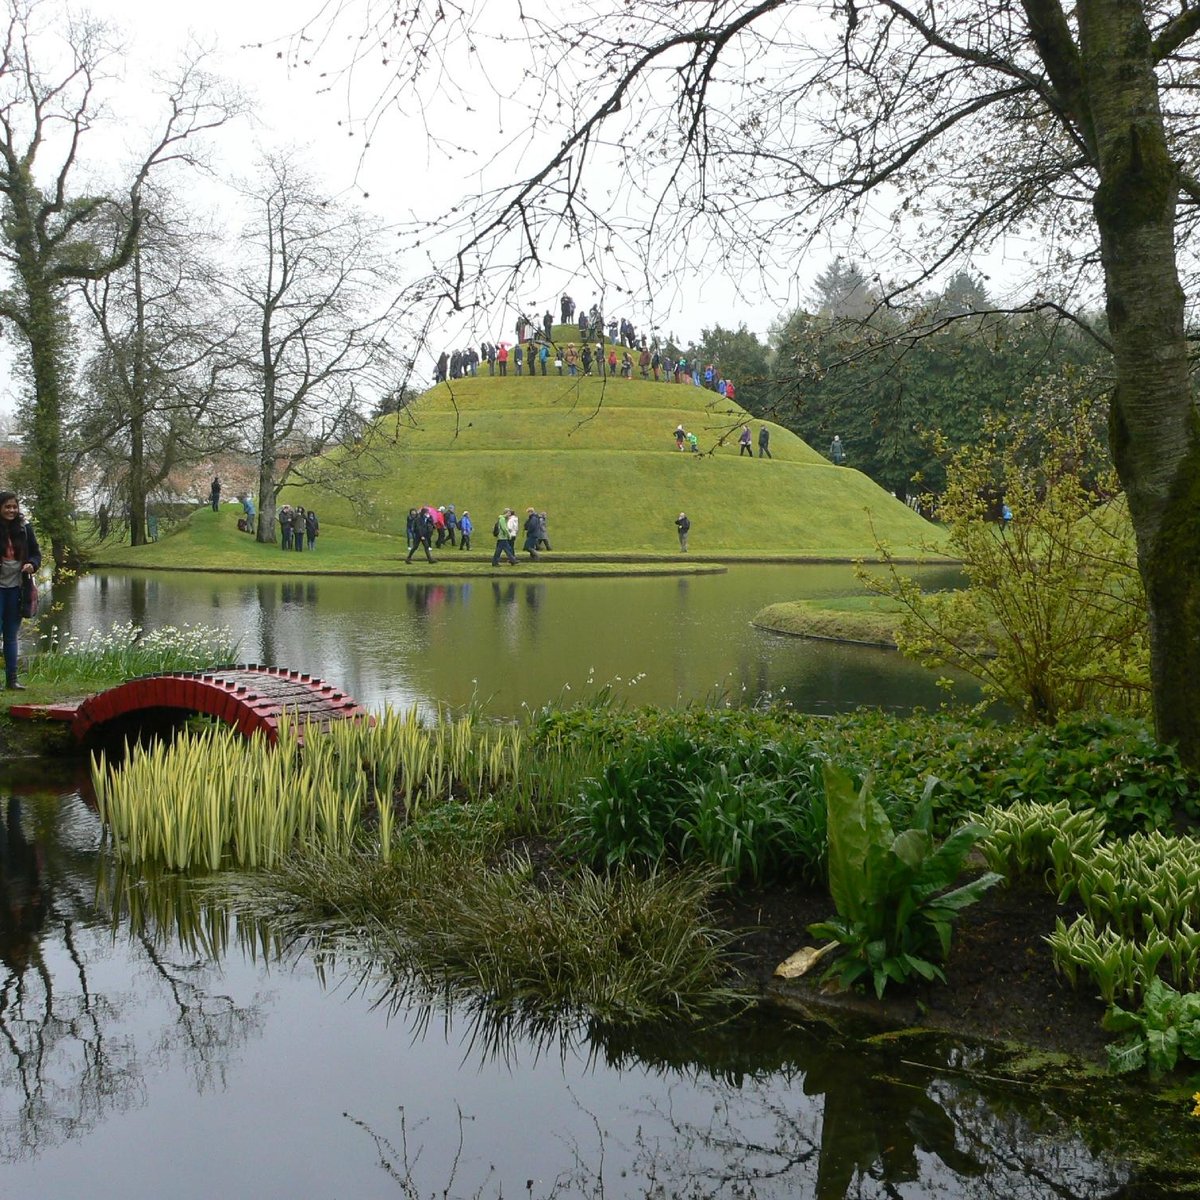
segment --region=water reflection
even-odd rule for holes
[[[526,579],[514,574],[471,582],[423,577],[376,578],[113,574],[91,575],[58,590],[64,628],[77,635],[131,619],[148,628],[170,623],[228,623],[240,640],[240,659],[292,667],[332,681],[371,708],[463,706],[483,697],[494,715],[511,716],[559,697],[567,684],[575,694],[619,680],[616,692],[638,702],[669,704],[703,701],[756,702],[769,693],[808,711],[833,712],[865,704],[905,710],[939,706],[943,698],[933,675],[886,651],[777,637],[753,628],[750,620],[765,605],[782,599],[844,594],[858,587],[849,566],[741,567],[720,576]],[[966,689],[962,698],[974,700],[978,691]]]
[[[168,872],[132,874],[114,866],[101,844],[98,822],[73,791],[53,795],[10,776],[3,790],[4,834],[0,862],[6,909],[4,974],[0,983],[0,1149],[7,1199],[80,1194],[129,1198],[162,1194],[162,1177],[144,1171],[141,1147],[156,1147],[170,1163],[172,1195],[380,1195],[380,1167],[401,1195],[500,1194],[565,1195],[684,1197],[850,1196],[1101,1197],[1146,1182],[1128,1162],[1149,1135],[1180,1168],[1179,1185],[1197,1181],[1186,1108],[1162,1109],[1122,1081],[1090,1080],[1085,1088],[1034,1088],[1006,1079],[1003,1062],[962,1044],[919,1037],[870,1043],[767,1009],[703,1028],[604,1026],[530,1010],[499,1013],[483,998],[465,1001],[358,961],[351,948],[315,935],[285,944],[271,924],[232,917],[220,890]]]

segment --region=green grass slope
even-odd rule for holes
[[[857,471],[834,466],[792,433],[770,422],[772,460],[757,459],[758,420],[751,421],[756,458],[740,457],[736,438],[747,413],[714,393],[693,386],[620,379],[559,377],[552,369],[549,376],[476,377],[436,386],[402,413],[376,421],[356,454],[333,453],[319,465],[328,484],[287,487],[281,500],[316,508],[324,525],[342,525],[403,538],[407,510],[422,503],[471,511],[478,544],[486,547],[497,512],[510,505],[522,516],[529,505],[548,513],[549,537],[555,549],[586,553],[619,551],[669,554],[678,550],[674,520],[684,510],[692,520],[691,553],[730,556],[771,554],[850,558],[873,553],[877,534],[898,554],[914,553],[931,528],[904,505]],[[679,422],[698,435],[702,454],[678,453],[672,433]]]

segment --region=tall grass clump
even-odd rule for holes
[[[327,953],[342,945],[348,957],[364,959],[386,976],[405,979],[430,996],[486,996],[492,1012],[552,1012],[565,1017],[592,1017],[616,1023],[671,1017],[693,1017],[727,1007],[735,995],[727,988],[724,950],[729,938],[711,926],[707,905],[718,881],[712,872],[645,873],[623,868],[604,873],[576,867],[546,878],[523,853],[493,858],[469,839],[425,838],[422,819],[399,840],[389,864],[376,857],[295,856],[271,871],[238,881],[237,910],[288,923],[300,934],[319,926]]]
[[[301,842],[314,842],[333,850],[347,850],[357,829],[364,791],[362,785],[346,788],[324,761],[307,761],[300,755],[278,752],[260,735],[244,741],[225,727],[213,726],[192,736],[130,748],[124,764],[109,766],[103,754],[93,759],[92,774],[99,810],[121,858],[130,863],[154,862],[173,869],[271,866]],[[286,719],[280,732],[288,734]]]
[[[173,869],[272,866],[298,845],[317,847],[324,853],[340,854],[368,845],[386,861],[390,857],[398,826],[431,805],[490,796],[504,797],[506,812],[493,818],[513,831],[529,830],[533,785],[520,783],[524,734],[520,727],[477,726],[471,716],[456,719],[443,712],[431,726],[422,725],[416,713],[387,710],[374,722],[333,722],[326,731],[301,727],[285,716],[280,726],[278,748],[259,736],[248,740],[217,724],[171,743],[132,747],[122,764],[109,764],[103,754],[93,761],[92,773],[99,805],[120,856],[130,863],[157,862]]]
[[[105,632],[92,630],[82,638],[64,635],[55,624],[39,637],[37,653],[31,658],[26,676],[30,682],[56,684],[121,682],[136,676],[173,671],[198,670],[235,661],[239,644],[229,627],[215,627],[202,625],[164,626],[148,632],[132,622],[115,625]]]

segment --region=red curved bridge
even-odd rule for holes
[[[273,667],[249,664],[213,668],[205,671],[168,673],[136,678],[72,705],[12,705],[10,715],[15,718],[69,721],[73,736],[82,743],[102,734],[174,724],[190,713],[207,715],[235,727],[246,737],[258,732],[277,743],[280,718],[286,713],[290,720],[325,729],[335,720],[367,718],[369,714],[353,698],[310,674]]]

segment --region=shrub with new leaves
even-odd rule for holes
[[[1127,512],[1114,473],[1100,446],[1093,416],[1075,379],[1043,384],[1031,411],[1046,407],[1058,415],[1048,428],[991,425],[982,442],[953,454],[936,516],[945,525],[949,544],[928,549],[961,559],[968,584],[953,592],[927,593],[881,547],[888,570],[882,578],[863,577],[868,586],[899,601],[905,613],[896,638],[902,652],[931,668],[954,667],[978,678],[987,696],[1006,702],[1033,722],[1051,724],[1069,712],[1144,713],[1149,705],[1149,660],[1145,601]]]

